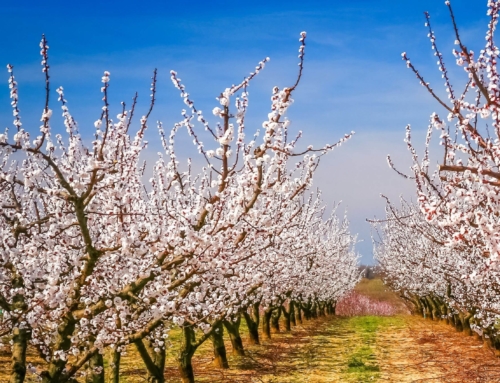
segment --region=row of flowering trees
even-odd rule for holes
[[[411,140],[411,129],[407,127],[406,141],[413,160],[411,175],[400,174],[412,179],[416,185],[417,199],[415,204],[402,200],[399,207],[387,200],[387,219],[374,223],[380,235],[375,237],[375,252],[387,276],[386,281],[402,293],[423,315],[450,320],[459,330],[474,330],[499,350],[498,324],[500,319],[500,99],[498,61],[500,50],[494,41],[500,9],[500,0],[488,0],[488,22],[485,47],[477,52],[470,50],[461,37],[450,2],[446,1],[450,14],[455,36],[455,48],[453,52],[457,65],[463,67],[466,76],[462,89],[451,85],[449,72],[430,23],[430,16],[426,12],[426,25],[434,54],[445,85],[447,99],[441,97],[414,66],[407,55],[403,52],[403,58],[423,86],[445,111],[445,115],[433,113],[430,120],[423,156],[419,158]],[[442,150],[437,152],[431,142],[433,133],[437,128]],[[436,169],[430,166],[431,159],[439,164]]]
[[[52,109],[47,42],[44,36],[41,42],[42,69],[46,82],[46,96],[39,132],[23,128],[18,102],[18,89],[12,65],[8,66],[15,129],[0,133],[0,336],[8,341],[12,357],[11,383],[23,382],[27,373],[36,375],[41,382],[74,382],[85,373],[87,382],[104,382],[103,352],[112,349],[111,381],[120,381],[120,355],[128,347],[135,347],[144,362],[150,382],[163,382],[168,332],[175,325],[183,332],[178,361],[183,382],[194,382],[192,356],[203,342],[212,339],[216,362],[222,367],[228,367],[222,335],[226,327],[236,353],[245,353],[238,330],[242,317],[248,325],[252,342],[259,343],[258,328],[261,321],[267,336],[283,315],[288,328],[297,315],[309,317],[323,312],[334,313],[336,300],[351,289],[359,278],[353,245],[357,239],[349,233],[346,219],[326,218],[320,195],[308,192],[321,157],[352,136],[348,134],[337,143],[316,149],[310,146],[301,151],[297,148],[301,134],[291,139],[286,111],[293,102],[292,96],[302,76],[306,33],[300,34],[299,73],[292,87],[273,88],[270,112],[259,130],[248,134],[244,123],[249,101],[247,88],[269,59],[264,59],[244,81],[223,91],[213,112],[218,121],[214,127],[195,105],[176,72],[170,74],[186,106],[181,120],[167,133],[160,122],[157,126],[163,149],[150,172],[140,160],[148,146],[144,138],[155,102],[157,81],[154,71],[149,111],[135,122],[135,101],[129,110],[124,103],[114,119],[108,101],[110,73],[105,71],[102,80],[103,105],[91,142],[86,142],[70,112],[62,87],[56,89],[66,131],[58,135],[51,129]],[[183,166],[177,154],[176,136],[184,128],[192,138],[203,166],[196,170],[190,159]],[[29,346],[36,350],[43,363],[28,363],[25,356]],[[203,133],[212,139],[210,146],[202,142]],[[145,182],[145,171],[153,175]]]

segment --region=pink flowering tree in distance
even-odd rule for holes
[[[299,73],[291,88],[272,88],[271,109],[260,129],[246,136],[245,119],[249,101],[247,88],[269,59],[263,60],[241,84],[223,90],[213,111],[219,122],[213,127],[191,99],[176,72],[170,74],[187,107],[168,135],[160,122],[157,126],[163,147],[148,182],[144,182],[145,167],[140,158],[148,146],[144,137],[156,99],[156,69],[153,74],[150,107],[136,123],[134,117],[137,96],[129,110],[124,103],[113,120],[108,99],[110,73],[105,71],[102,80],[103,107],[95,124],[94,139],[86,145],[70,112],[62,88],[56,89],[66,131],[56,135],[51,128],[52,112],[47,40],[41,39],[42,66],[47,88],[39,133],[23,129],[18,102],[18,90],[12,66],[8,66],[15,129],[0,134],[0,282],[0,334],[9,338],[12,357],[11,382],[23,382],[27,373],[36,375],[42,382],[73,382],[84,375],[87,381],[104,382],[104,351],[111,350],[110,371],[112,382],[120,381],[120,356],[134,346],[145,363],[150,382],[163,382],[168,333],[172,327],[179,327],[184,335],[178,358],[183,382],[194,382],[191,358],[200,344],[211,338],[218,364],[227,367],[222,337],[225,326],[234,345],[243,353],[238,328],[241,315],[251,321],[260,304],[265,310],[280,311],[285,301],[332,311],[335,301],[358,281],[357,258],[352,249],[356,239],[349,234],[346,221],[340,222],[333,216],[325,222],[319,197],[306,197],[321,157],[351,137],[347,135],[335,144],[301,150],[297,147],[302,133],[290,140],[286,111],[293,102],[292,96],[302,77],[306,34],[300,36]],[[177,157],[175,138],[180,129],[187,129],[205,165],[195,170],[191,159],[182,167]],[[27,345],[36,349],[44,363],[26,364]],[[214,143],[206,146],[201,139],[207,133]],[[207,131],[198,131],[197,123]]]

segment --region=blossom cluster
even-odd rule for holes
[[[495,333],[500,314],[500,222],[498,218],[500,209],[500,113],[498,58],[500,51],[495,42],[495,35],[500,9],[500,1],[488,0],[488,14],[489,19],[484,47],[476,53],[466,46],[460,34],[450,2],[446,2],[453,26],[455,43],[452,53],[457,65],[465,71],[465,80],[461,91],[451,85],[450,76],[441,51],[437,48],[436,37],[431,25],[430,16],[426,12],[426,25],[447,96],[443,98],[423,77],[404,52],[402,58],[419,80],[421,84],[441,106],[446,114],[433,113],[430,118],[423,156],[419,158],[411,140],[411,128],[407,127],[406,142],[412,157],[411,176],[416,186],[417,202],[416,206],[403,202],[399,209],[388,203],[386,221],[378,223],[383,236],[375,246],[377,255],[386,272],[389,283],[412,299],[418,297],[427,309],[446,317],[458,316],[483,334],[483,330]],[[439,131],[439,142],[443,151],[437,152],[431,143],[434,130]],[[431,157],[438,159],[439,165],[434,169],[430,169]]]
[[[325,220],[320,196],[308,193],[321,156],[350,138],[350,133],[337,142],[317,149],[298,150],[299,136],[290,141],[288,137],[290,122],[285,116],[302,73],[306,35],[304,31],[300,37],[299,74],[294,86],[272,91],[270,112],[262,125],[266,132],[259,143],[258,132],[249,141],[244,130],[249,95],[246,89],[270,59],[264,59],[244,81],[223,91],[213,112],[218,121],[215,128],[195,105],[175,71],[171,71],[171,78],[188,109],[182,110],[182,119],[167,133],[159,121],[157,127],[163,147],[147,182],[141,156],[148,148],[144,138],[156,93],[156,70],[152,80],[150,109],[140,118],[137,130],[131,134],[135,104],[127,111],[124,104],[114,120],[108,100],[111,74],[106,71],[102,78],[103,109],[96,123],[93,140],[87,145],[69,109],[62,86],[57,91],[66,134],[55,134],[51,127],[48,44],[44,36],[41,44],[42,66],[46,81],[46,103],[41,116],[42,124],[36,137],[21,125],[18,104],[18,90],[12,66],[8,66],[15,130],[13,135],[7,130],[0,135],[0,257],[0,334],[12,336],[12,350],[25,349],[28,341],[47,363],[31,366],[30,371],[46,382],[68,381],[82,372],[82,367],[109,347],[120,354],[130,342],[140,346],[144,339],[158,354],[167,347],[168,330],[173,326],[198,328],[207,336],[221,320],[233,317],[255,303],[270,305],[277,300],[293,296],[304,300],[335,301],[358,282],[357,257],[353,250],[356,238],[349,234],[346,220],[339,221],[334,215]],[[176,135],[183,129],[190,135],[205,165],[196,171],[190,158],[184,168],[177,157]],[[208,133],[213,143],[205,146],[197,129],[199,122]],[[103,369],[97,366],[92,373],[101,374]],[[13,374],[22,374],[22,369],[15,368]]]

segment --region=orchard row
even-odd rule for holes
[[[273,317],[334,312],[336,301],[353,287],[359,279],[354,237],[349,233],[346,219],[326,214],[320,195],[309,190],[321,157],[351,137],[349,133],[337,143],[316,149],[309,145],[300,150],[300,134],[291,138],[286,111],[293,102],[292,96],[302,76],[306,33],[300,35],[299,74],[291,87],[272,89],[270,110],[260,129],[248,133],[245,124],[249,99],[247,88],[269,60],[265,58],[244,81],[222,91],[210,119],[196,107],[175,71],[170,75],[185,104],[181,120],[167,133],[159,121],[156,128],[163,148],[151,169],[141,161],[147,150],[145,135],[156,98],[157,77],[154,71],[149,111],[136,120],[136,97],[130,109],[123,103],[114,119],[109,105],[110,73],[105,71],[102,80],[103,108],[93,130],[93,140],[80,131],[69,110],[62,87],[57,89],[58,101],[52,101],[46,37],[40,44],[46,95],[39,132],[23,128],[13,65],[7,66],[15,127],[0,134],[0,335],[12,356],[11,383],[21,383],[30,375],[45,383],[73,382],[85,375],[87,382],[105,382],[103,352],[112,350],[111,381],[120,381],[120,355],[127,348],[136,348],[147,369],[150,382],[164,382],[165,352],[171,345],[168,336],[174,325],[184,333],[177,364],[184,382],[194,382],[192,358],[199,345],[211,338],[217,360],[222,367],[226,365],[222,326],[228,330],[234,347],[243,353],[238,327],[243,316],[255,343],[259,341],[257,330],[261,311],[267,334]],[[181,161],[176,139],[182,129],[192,137],[198,157]],[[65,133],[51,127],[53,117],[52,104],[58,102],[62,111]],[[44,364],[26,361],[27,347],[36,350]]]
[[[488,0],[489,20],[484,48],[477,52],[470,50],[461,37],[450,2],[445,1],[450,13],[454,33],[455,47],[452,52],[457,65],[463,68],[467,77],[461,88],[452,85],[450,79],[452,75],[446,66],[444,56],[438,48],[436,37],[431,26],[429,13],[425,16],[432,48],[444,83],[447,99],[433,89],[403,52],[403,58],[423,86],[439,104],[445,115],[435,113],[431,115],[423,156],[419,158],[411,140],[411,129],[407,127],[406,141],[413,160],[411,175],[400,174],[414,181],[418,200],[415,204],[402,200],[400,208],[387,200],[387,219],[373,223],[381,235],[375,238],[375,253],[386,274],[386,282],[401,293],[420,314],[437,319],[446,319],[459,329],[470,333],[474,331],[493,347],[500,350],[500,337],[497,330],[500,316],[500,97],[498,63],[500,51],[494,42],[500,9],[500,1]],[[431,143],[434,129],[439,132],[440,150]],[[430,164],[436,161],[440,164],[435,169]]]

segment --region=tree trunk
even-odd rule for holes
[[[310,312],[311,310],[311,317],[316,319],[318,316],[317,309],[317,305],[315,301],[312,305]]]
[[[112,354],[110,366],[111,368],[111,383],[119,383],[120,379],[120,372],[121,352],[121,348],[119,349],[116,345],[112,350]],[[117,317],[115,321],[117,329],[121,329],[121,319]],[[120,351],[119,353],[118,348]]]
[[[284,317],[285,331],[291,331],[291,313],[293,309],[293,306],[291,302],[289,304],[289,311],[287,312],[285,306],[284,308],[284,304],[281,308],[281,312],[282,311]]]
[[[214,324],[214,329],[210,336],[212,340],[213,344],[214,352],[214,363],[216,367],[224,369],[228,369],[229,367],[226,350],[223,337],[224,329],[222,322],[218,322],[220,323]]]
[[[290,317],[290,321],[293,326],[295,326],[297,325],[296,321],[295,310],[295,303],[292,299],[292,301],[290,301],[289,309]]]
[[[89,372],[86,378],[86,383],[104,383],[105,381],[103,356],[99,352],[95,352],[92,356],[89,361]]]
[[[119,383],[120,381],[120,371],[121,353],[117,351],[115,346],[115,348],[112,352],[111,371],[111,382],[114,383]]]
[[[296,317],[297,321],[301,324],[303,323],[302,316],[302,311],[301,307],[302,307],[301,303],[298,303],[296,306]]]
[[[455,315],[450,313],[448,316],[449,320],[449,324],[454,327],[456,326],[455,319]]]
[[[418,297],[411,296],[411,298],[409,298],[409,300],[413,305],[414,307],[413,312],[423,317],[424,315],[423,307]]]
[[[59,325],[53,348],[55,350],[62,350],[66,352],[68,351],[71,345],[71,337],[74,332],[76,322],[71,313],[68,313],[63,319],[63,323]],[[41,373],[42,383],[53,383],[59,381],[65,369],[66,361],[52,357],[49,363],[47,370]]]
[[[328,305],[328,314],[331,315],[335,315],[336,313],[336,303],[334,302],[329,302]]]
[[[195,352],[197,347],[194,345],[195,341],[195,332],[191,326],[182,326],[183,339],[178,359],[178,364],[182,383],[194,383],[194,373],[192,365],[192,357]]]
[[[424,314],[424,318],[427,319],[432,320],[432,315],[431,310],[427,301],[425,297],[423,298],[421,298],[420,301],[422,305]]]
[[[304,315],[303,315],[305,320],[310,320],[312,316],[311,307],[311,303],[307,303],[307,304],[301,306]]]
[[[332,315],[331,310],[331,301],[327,301],[326,303],[325,301],[325,315],[329,316]]]
[[[269,308],[264,312],[263,329],[263,333],[266,339],[271,339],[271,329],[270,325],[273,309]]]
[[[435,300],[431,296],[427,297],[427,301],[428,301],[431,308],[431,309],[433,320],[440,320],[441,318],[441,313],[439,309],[439,307]]]
[[[443,320],[444,320],[446,324],[450,324],[449,317],[448,309],[445,303],[441,301],[440,304],[440,311],[441,311],[443,316]]]
[[[229,321],[225,320],[223,323],[229,334],[232,346],[232,351],[233,355],[238,355],[242,356],[245,355],[242,339],[239,330],[241,322],[241,316],[238,316],[236,321]]]
[[[461,315],[461,318],[463,330],[466,336],[472,336],[472,330],[470,324],[470,320],[473,316],[473,315],[469,313],[466,313]]]
[[[260,321],[259,304],[254,304],[251,309],[253,314],[251,315],[246,311],[242,312],[249,331],[249,340],[250,344],[260,344],[258,328],[259,328]]]
[[[155,349],[154,345],[147,339],[143,339],[135,342],[136,347],[140,355],[143,360],[145,365],[148,372],[148,376],[147,379],[148,383],[165,383],[164,375],[166,352],[164,348],[160,348],[158,352]]]
[[[455,327],[458,332],[462,332],[463,330],[463,325],[460,316],[458,314],[454,314],[454,319]]]
[[[325,316],[325,307],[324,303],[317,302],[316,304],[317,308],[317,313],[318,317],[322,317]]]
[[[24,382],[25,377],[26,373],[26,356],[27,346],[30,335],[30,331],[26,329],[20,329],[16,327],[13,331],[12,343],[12,361],[11,370],[10,383],[20,383]]]
[[[282,306],[280,305],[272,311],[271,320],[271,329],[273,333],[279,333],[280,331],[279,320],[281,316],[282,310]]]

